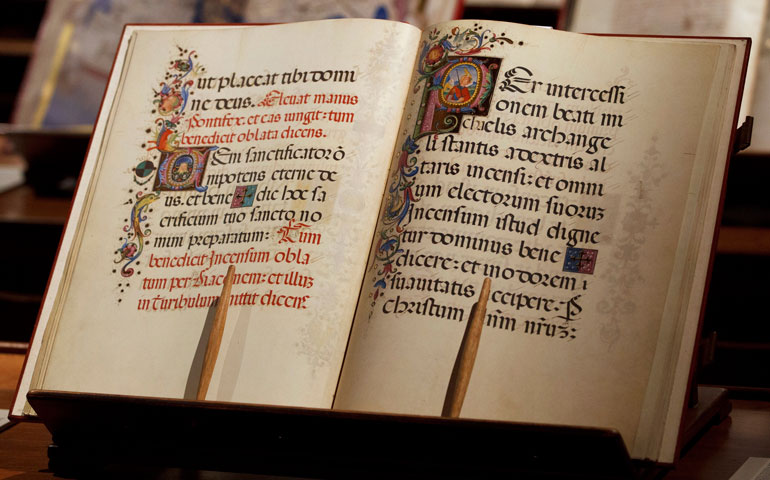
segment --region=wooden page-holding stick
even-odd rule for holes
[[[225,325],[235,270],[235,266],[231,264],[228,269],[224,282],[221,295],[218,301],[203,361],[197,395],[197,400],[205,400],[208,389],[219,351]]]
[[[458,353],[450,379],[441,416],[448,417],[459,417],[475,361],[486,311],[486,307],[490,293],[491,279],[486,277],[483,283],[478,302],[474,304]]]

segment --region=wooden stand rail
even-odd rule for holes
[[[619,434],[612,430],[459,419],[360,413],[328,410],[150,398],[58,392],[30,391],[28,400],[53,436],[53,444],[49,449],[49,468],[57,475],[99,478],[99,473],[121,465],[174,468],[324,478],[410,479],[499,478],[620,479],[639,478]]]

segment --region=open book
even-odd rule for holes
[[[457,21],[421,31],[409,25],[373,20],[340,20],[270,26],[128,26],[123,37],[11,414],[32,414],[23,397],[30,388],[194,399],[208,327],[229,264],[237,267],[223,343],[207,398],[212,400],[431,415],[439,415],[465,324],[484,278],[490,277],[492,288],[478,354],[462,413],[463,417],[617,428],[635,457],[672,462],[682,412],[747,50],[744,40],[674,40],[595,37],[486,21]]]

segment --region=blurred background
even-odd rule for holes
[[[0,335],[0,362],[24,352],[30,337],[82,163],[124,23],[270,23],[346,17],[380,18],[410,22],[422,28],[437,22],[458,18],[499,20],[588,33],[717,36],[749,36],[754,41],[741,116],[754,118],[752,145],[731,160],[724,208],[702,336],[698,381],[728,387],[733,395],[770,398],[770,316],[762,305],[770,285],[764,272],[770,272],[770,203],[765,187],[770,170],[770,39],[766,38],[767,0],[649,0],[630,2],[619,0],[293,0],[3,0],[0,22],[0,219]]]

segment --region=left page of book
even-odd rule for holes
[[[335,388],[417,48],[419,31],[409,25],[371,20],[342,20],[255,27],[128,27],[87,161],[70,223],[65,234],[28,363],[39,363],[33,375],[26,368],[20,391],[30,388],[184,398],[194,398],[212,317],[228,265],[237,267],[222,345],[207,399],[328,408]]]

